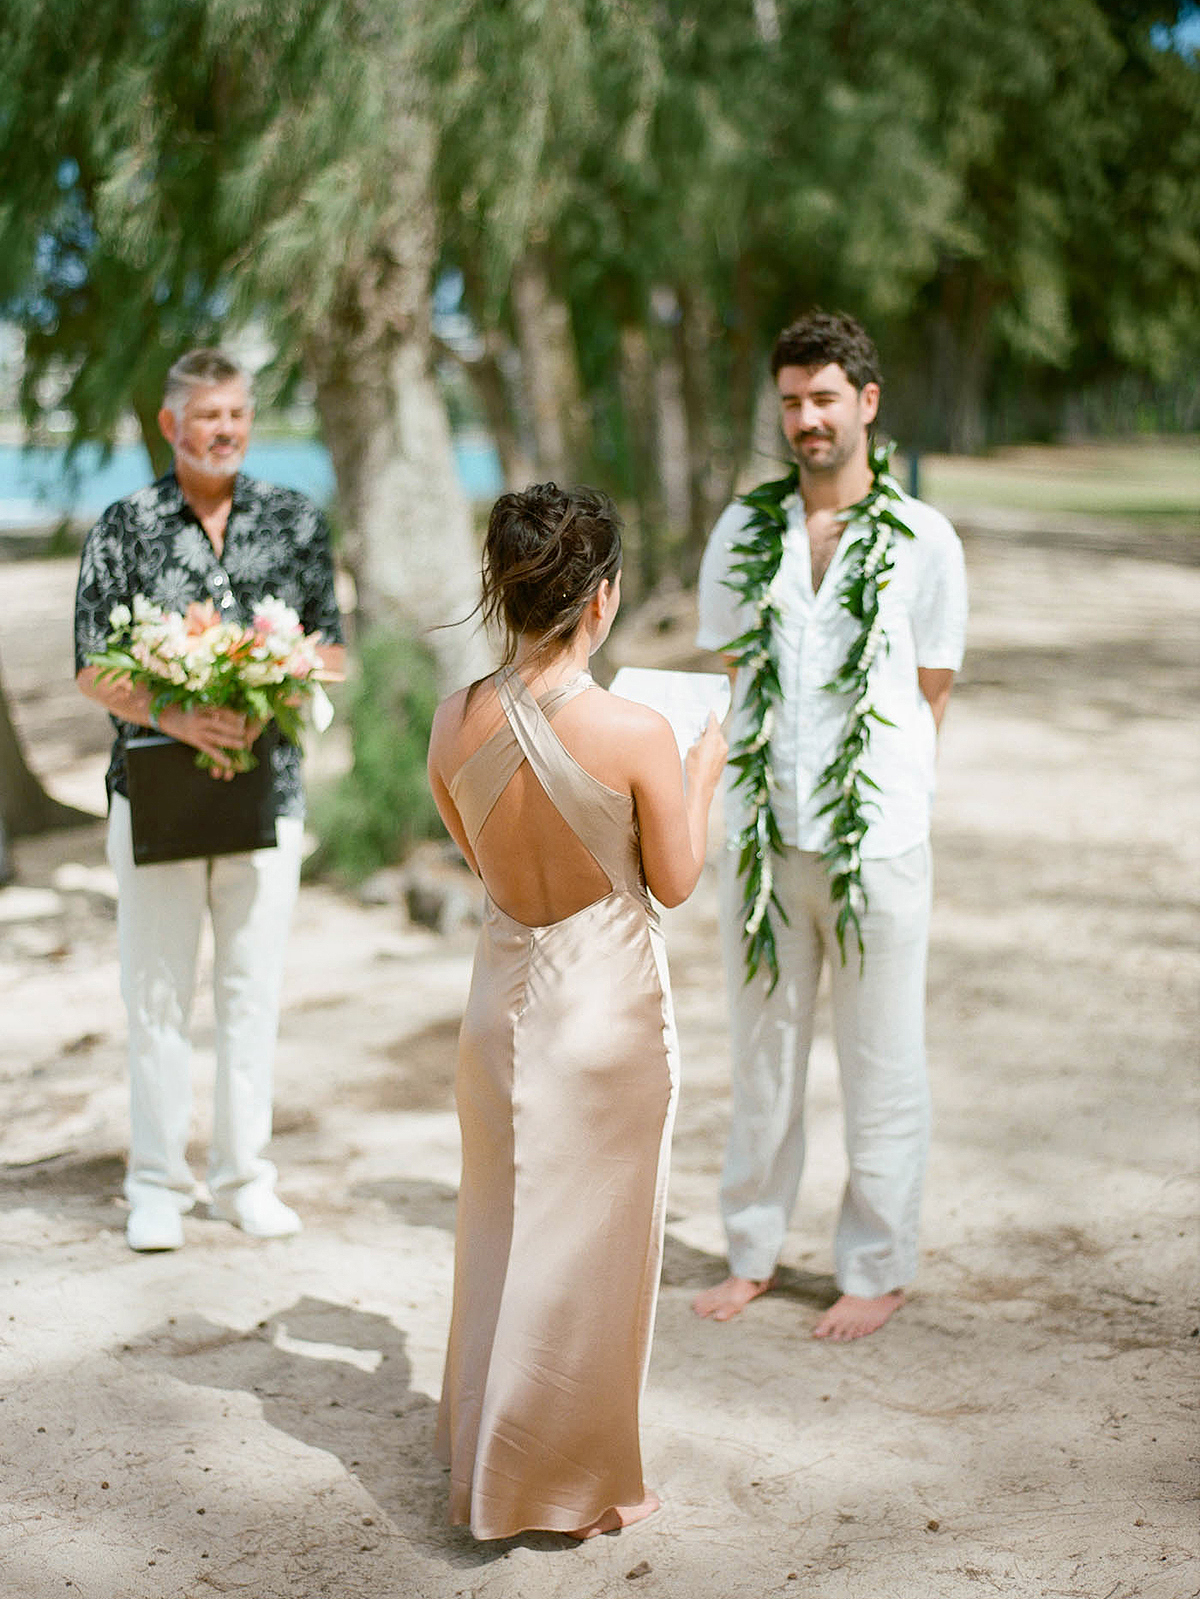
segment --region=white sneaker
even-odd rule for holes
[[[281,1201],[273,1191],[256,1187],[252,1184],[213,1201],[209,1210],[213,1216],[236,1225],[249,1235],[258,1238],[273,1238],[294,1235],[302,1229],[302,1223],[297,1213]]]
[[[161,1199],[140,1200],[131,1210],[126,1225],[126,1241],[132,1250],[140,1252],[167,1251],[178,1249],[184,1242],[181,1214],[176,1204],[165,1196]]]

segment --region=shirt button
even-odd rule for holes
[[[234,603],[232,595],[227,593],[220,598],[220,609],[229,609]]]
[[[223,572],[219,571],[212,575],[211,582],[214,587],[222,587],[227,583],[227,578]]]

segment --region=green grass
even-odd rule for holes
[[[1005,448],[980,457],[922,456],[920,496],[938,505],[960,509],[972,506],[1078,513],[1140,519],[1195,521],[1200,517],[1200,438]],[[904,481],[907,462],[899,455],[896,464]]]

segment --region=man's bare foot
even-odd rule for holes
[[[578,1540],[583,1541],[605,1534],[619,1531],[652,1515],[660,1508],[660,1501],[657,1495],[651,1491],[647,1491],[641,1503],[634,1506],[617,1506],[610,1509],[594,1522],[585,1527],[571,1531],[567,1535]]]
[[[905,1302],[905,1293],[899,1289],[875,1298],[864,1298],[844,1293],[825,1314],[812,1332],[814,1338],[836,1341],[851,1341],[877,1331]]]
[[[693,1302],[692,1309],[697,1316],[721,1322],[733,1319],[755,1298],[769,1291],[774,1285],[774,1277],[756,1280],[731,1275],[720,1284],[704,1291]]]

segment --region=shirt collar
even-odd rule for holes
[[[194,509],[186,499],[172,467],[156,482],[159,514],[185,518],[201,525]],[[232,494],[230,515],[226,530],[226,540],[235,514],[248,508],[251,498],[251,479],[243,472],[239,471],[236,475]]]
[[[188,508],[172,466],[163,476],[158,479],[155,485],[160,513],[166,515],[180,515]]]

